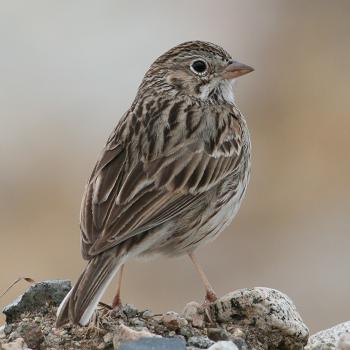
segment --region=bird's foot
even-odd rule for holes
[[[215,302],[218,299],[216,293],[215,294],[214,290],[207,290],[205,299],[202,305],[202,307],[207,318],[209,322],[209,323],[214,324],[214,323],[210,315],[210,311],[209,309],[211,304]]]

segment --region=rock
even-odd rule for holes
[[[113,335],[114,337],[113,333],[109,332],[110,333],[106,333],[103,337],[104,344],[105,343],[112,343],[113,339]]]
[[[142,314],[142,317],[145,319],[149,319],[153,317],[154,316],[153,312],[149,310],[145,310]]]
[[[0,326],[0,339],[2,339],[6,337],[5,329],[5,325],[1,325],[3,326]]]
[[[202,328],[204,324],[205,316],[204,310],[202,306],[196,302],[192,301],[186,305],[182,313],[182,316],[193,325],[193,326],[198,328]]]
[[[319,332],[311,336],[305,349],[306,350],[324,350],[343,349],[340,347],[345,347],[346,350],[346,344],[347,340],[342,338],[346,333],[350,333],[350,321],[348,321],[337,325],[333,327]]]
[[[241,329],[247,336],[246,340],[249,346],[260,350],[285,348],[290,350],[295,349],[302,349],[308,339],[309,333],[308,329],[302,320],[294,305],[288,296],[276,290],[260,287],[249,289],[243,289],[232,292],[219,299],[214,303],[210,305],[210,316],[215,321],[225,323],[231,323]]]
[[[161,337],[158,335],[154,335],[156,334],[151,333],[146,329],[140,331],[136,331],[124,325],[120,325],[117,330],[113,338],[113,345],[116,350],[117,350],[121,343],[133,341],[143,338],[152,337]]]
[[[138,328],[143,328],[145,326],[145,322],[142,320],[138,318],[134,318],[130,319],[130,325],[134,326]]]
[[[17,328],[15,332],[11,333],[9,339],[14,339],[19,337],[24,339],[25,342],[28,346],[29,347],[33,349],[38,349],[40,348],[40,344],[44,341],[44,336],[41,330],[40,326],[35,323],[31,323],[29,322],[31,321],[27,320],[22,322],[21,323]]]
[[[0,343],[0,350],[32,350],[28,348],[23,338],[19,338],[14,341],[9,343]]]
[[[4,308],[3,312],[6,316],[6,322],[11,323],[15,321],[22,313],[47,307],[47,305],[51,305],[58,306],[68,292],[71,288],[71,282],[67,280],[50,280],[37,283],[33,285],[22,295],[9,305]]]
[[[188,324],[188,321],[184,318],[180,317],[176,312],[170,311],[168,312],[162,316],[161,320],[164,325],[170,330],[177,330]]]
[[[119,350],[186,350],[186,346],[181,340],[170,338],[144,338],[137,341],[129,342],[121,345]]]
[[[219,341],[210,347],[209,350],[239,350],[237,346],[231,341]]]
[[[133,318],[137,316],[138,312],[137,308],[133,305],[129,304],[123,304],[125,305],[121,305],[120,310],[128,319]]]
[[[214,342],[207,337],[205,336],[193,336],[188,339],[188,345],[191,346],[202,349],[206,349],[210,347],[210,346],[214,344]]]
[[[221,328],[208,328],[207,330],[208,336],[211,340],[215,341],[224,340],[228,340],[230,335],[225,329]]]

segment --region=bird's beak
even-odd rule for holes
[[[223,80],[224,79],[233,79],[251,72],[255,69],[247,65],[243,64],[239,62],[233,61],[226,67],[222,73]]]

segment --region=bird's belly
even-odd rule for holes
[[[162,230],[164,239],[155,246],[147,251],[146,255],[157,253],[164,254],[170,256],[175,256],[184,254],[194,250],[200,245],[207,243],[215,239],[232,221],[238,211],[246,189],[246,181],[242,180],[238,185],[234,191],[230,191],[229,180],[227,185],[228,189],[222,188],[223,194],[210,202],[205,208],[200,208],[199,211],[187,213],[180,218],[171,221],[154,230],[153,234],[159,235]]]

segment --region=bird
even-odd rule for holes
[[[252,67],[233,60],[229,53],[216,44],[196,40],[182,43],[172,48],[156,59],[145,74],[132,105],[121,118],[109,137],[99,157],[85,188],[80,212],[81,253],[87,264],[74,286],[62,301],[57,311],[56,328],[69,322],[83,326],[88,324],[105,290],[119,270],[117,291],[112,304],[114,308],[120,306],[120,290],[122,274],[125,263],[131,259],[156,255],[174,256],[189,255],[206,289],[206,302],[214,302],[217,297],[195,254],[198,247],[215,239],[229,225],[239,209],[249,181],[251,145],[247,121],[236,105],[233,88],[236,78],[253,71]]]

